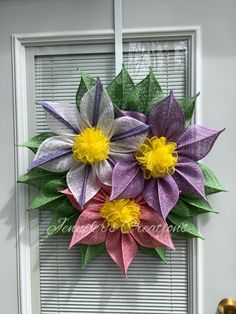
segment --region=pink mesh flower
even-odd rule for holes
[[[139,244],[146,247],[150,248],[166,246],[174,250],[174,247],[167,223],[139,196],[133,199],[118,199],[113,201],[109,201],[110,191],[106,189],[101,189],[91,201],[87,204],[77,220],[70,245],[70,248],[79,243],[91,245],[99,244],[105,242],[107,251],[110,256],[127,277],[127,271],[130,264],[134,258],[137,252]],[[71,194],[68,190],[63,192]]]

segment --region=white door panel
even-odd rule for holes
[[[205,162],[214,170],[220,180],[230,192],[217,195],[211,197],[211,203],[213,207],[219,210],[219,215],[204,216],[201,220],[202,232],[206,238],[203,242],[203,264],[202,273],[203,299],[198,301],[202,303],[203,311],[197,314],[215,314],[217,305],[222,298],[231,296],[236,298],[236,258],[235,243],[236,235],[235,222],[236,218],[235,203],[235,196],[236,192],[234,162],[236,153],[235,144],[236,129],[235,124],[235,102],[234,98],[236,63],[236,46],[235,37],[236,21],[235,16],[236,4],[234,0],[221,1],[205,0],[193,1],[181,0],[177,1],[133,0],[123,0],[123,29],[180,27],[197,25],[201,28],[202,38],[202,85],[201,89],[202,105],[202,123],[214,129],[227,128]],[[0,127],[1,147],[1,189],[0,210],[1,258],[0,303],[1,313],[8,314],[20,313],[20,291],[17,291],[17,282],[20,275],[17,269],[18,264],[17,257],[18,253],[16,219],[18,215],[15,211],[18,205],[15,201],[14,150],[12,77],[11,44],[10,36],[14,33],[30,33],[68,31],[82,31],[104,30],[111,33],[113,26],[113,4],[111,0],[71,1],[47,1],[9,0],[0,2],[0,64],[1,72],[0,83],[1,105]]]

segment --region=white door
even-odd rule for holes
[[[1,246],[2,250],[1,273],[1,312],[10,313],[85,313],[216,313],[217,304],[224,297],[236,297],[236,256],[234,248],[235,231],[234,190],[234,113],[233,88],[236,63],[236,49],[234,37],[235,20],[234,13],[236,6],[234,1],[200,1],[193,3],[188,1],[172,2],[123,0],[123,50],[120,45],[120,3],[116,0],[116,45],[113,36],[113,2],[103,0],[86,3],[82,1],[65,3],[56,1],[47,2],[10,1],[0,2],[0,14],[1,66],[4,71],[1,78],[2,112],[0,125],[2,146],[1,181]],[[18,189],[15,203],[14,150],[13,123],[17,123],[15,141],[30,136],[36,131],[46,130],[39,109],[33,106],[35,100],[44,97],[63,100],[73,100],[73,93],[78,79],[76,65],[88,73],[101,76],[105,83],[115,75],[115,68],[120,67],[121,57],[135,80],[142,78],[150,62],[161,82],[168,82],[165,90],[173,89],[179,97],[192,94],[197,89],[202,91],[196,114],[198,121],[213,129],[227,128],[205,162],[217,175],[219,179],[230,192],[211,196],[210,200],[213,207],[219,211],[219,215],[204,215],[197,221],[206,240],[188,241],[177,241],[177,252],[168,256],[168,264],[164,265],[150,257],[140,254],[130,272],[130,279],[124,280],[103,255],[93,265],[83,272],[74,264],[78,261],[77,252],[65,258],[67,240],[60,238],[46,242],[39,240],[38,234],[45,231],[48,219],[46,215],[28,215],[22,210],[27,204],[28,196]],[[27,165],[28,154],[17,151],[15,166],[21,172]],[[10,56],[10,35],[16,33],[27,34],[42,32],[46,34],[16,35],[13,42],[14,60]],[[14,90],[15,118],[13,117],[11,79],[11,61],[15,71],[13,77]],[[70,82],[71,91],[66,90],[60,79]],[[163,59],[166,65],[160,72],[160,62],[163,67]],[[177,72],[170,71],[178,66]],[[149,267],[145,266],[144,258]],[[72,31],[67,33],[59,31]]]

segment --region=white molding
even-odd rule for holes
[[[196,254],[195,261],[196,265],[194,265],[196,280],[196,299],[197,301],[195,305],[195,313],[192,314],[204,314],[204,294],[205,296],[203,280],[204,276],[204,270],[203,263],[204,253],[203,248],[204,250],[203,240],[199,239],[195,239],[195,243],[194,253]],[[202,77],[202,37],[201,28],[197,26],[195,34],[195,45],[196,57],[195,64],[196,90],[201,92],[197,100],[195,112],[195,123],[200,125],[203,123],[202,106],[202,94],[203,90]],[[196,222],[197,227],[200,232],[202,231],[202,221],[201,217],[197,217]]]
[[[199,26],[182,26],[180,27],[165,27],[145,28],[133,28],[123,29],[123,38],[140,38],[140,35],[151,38],[152,37],[156,38],[167,37],[172,37],[176,39],[179,37],[177,36],[184,37],[188,36],[190,37],[199,30]]]
[[[46,46],[68,44],[73,44],[73,45],[81,43],[98,42],[109,42],[114,41],[114,30],[92,30],[88,31],[82,31],[58,32],[44,33],[22,34],[12,34],[13,38],[17,38],[17,39],[24,47],[31,46],[29,47],[38,46]]]
[[[195,123],[198,124],[202,124],[203,120],[202,111],[202,93],[203,89],[202,78],[202,36],[201,29],[199,26],[197,29],[196,27],[195,37],[195,41],[196,49],[195,47],[196,53],[196,62],[195,67],[196,75],[196,90],[201,92],[198,98],[195,111]]]
[[[101,30],[100,31],[80,32],[44,33],[28,34],[16,34],[12,36],[13,85],[14,91],[15,144],[20,144],[28,139],[26,74],[26,66],[25,51],[26,47],[50,46],[63,45],[74,45],[84,43],[110,42],[114,41],[114,30],[105,31]],[[29,214],[25,210],[28,203],[28,191],[27,187],[21,185],[17,185],[16,197],[17,237],[18,288],[19,298],[19,314],[32,314],[31,293],[31,288],[30,247],[29,220]],[[201,90],[201,61],[202,57],[201,52],[201,37],[200,28],[195,26],[188,27],[137,29],[123,29],[123,36],[124,40],[145,37],[158,39],[165,38],[169,39],[190,38],[193,44],[192,51],[192,65],[193,67],[191,93],[196,90]],[[196,239],[189,241],[189,273],[191,278],[190,297],[191,308],[189,310],[189,314],[203,314],[203,247],[202,240]],[[15,148],[16,179],[27,170],[28,164],[28,154],[25,149]],[[201,99],[198,99],[195,121],[200,124],[202,120]],[[197,220],[198,227],[201,229],[201,221]]]
[[[204,314],[204,301],[203,294],[204,296],[203,275],[203,240],[198,238],[189,240],[188,250],[189,248],[189,275],[191,279],[189,283],[189,295],[190,299],[189,306],[189,313],[194,314]],[[191,78],[190,94],[192,95],[199,91],[202,91],[202,58],[201,35],[201,28],[197,26],[189,28],[188,32],[181,29],[178,31],[183,32],[188,36],[190,35],[191,39],[191,48],[190,65],[191,71],[189,74]],[[202,108],[201,93],[197,100],[195,109],[194,118],[194,123],[202,125]],[[196,219],[196,224],[199,231],[201,232],[202,224],[201,216]]]
[[[19,313],[24,314],[31,314],[31,279],[30,256],[30,247],[29,242],[30,238],[29,219],[29,213],[25,210],[28,205],[28,188],[24,185],[17,184],[16,189],[16,196],[15,200],[17,224],[16,226],[17,234],[17,241],[16,245],[17,249],[17,263],[18,267],[17,271],[18,275],[18,305]],[[15,144],[22,143],[27,140],[28,136],[27,100],[26,78],[25,48],[16,37],[12,37],[12,48],[13,52],[12,56],[13,68],[13,92],[14,106]],[[27,171],[28,165],[28,152],[16,146],[15,149],[15,174],[16,180]]]

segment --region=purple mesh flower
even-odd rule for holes
[[[114,168],[112,180],[112,192],[111,199],[120,198],[133,198],[142,193],[146,202],[164,218],[166,218],[171,209],[174,207],[178,200],[180,193],[206,198],[204,190],[204,179],[203,174],[196,162],[204,157],[208,154],[217,138],[222,131],[214,131],[198,125],[192,125],[185,129],[184,124],[184,116],[171,91],[168,97],[154,106],[151,110],[147,119],[147,124],[150,125],[150,133],[146,140],[133,155],[125,160],[118,162]]]
[[[40,146],[35,156],[31,169],[38,166],[49,171],[56,172],[67,172],[67,184],[74,197],[81,207],[96,194],[103,184],[111,187],[112,179],[112,171],[116,161],[122,160],[133,152],[137,150],[144,140],[147,135],[149,127],[145,124],[129,116],[124,117],[114,118],[114,108],[106,91],[98,78],[96,86],[87,92],[83,97],[80,104],[80,111],[79,113],[75,105],[50,102],[40,102],[44,109],[49,128],[58,135],[46,139]]]

